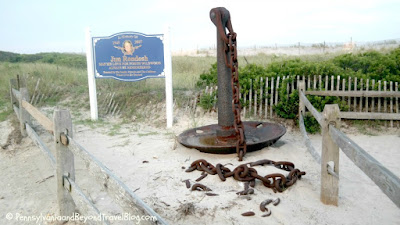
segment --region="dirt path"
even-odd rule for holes
[[[258,182],[255,188],[255,193],[249,197],[235,195],[237,191],[243,190],[243,183],[230,179],[222,183],[217,176],[208,176],[200,182],[211,188],[219,196],[207,196],[201,192],[193,192],[186,188],[182,180],[189,179],[193,183],[200,175],[199,170],[188,174],[181,168],[189,166],[192,161],[203,158],[213,164],[222,163],[233,163],[228,168],[233,168],[240,164],[234,155],[214,155],[201,153],[196,150],[186,148],[175,142],[175,136],[194,125],[199,126],[217,122],[213,118],[206,116],[195,121],[191,118],[182,116],[172,130],[152,127],[142,123],[123,124],[110,136],[110,131],[113,124],[121,124],[121,121],[113,121],[106,125],[93,128],[87,125],[76,125],[74,129],[76,140],[109,168],[139,196],[157,212],[171,224],[340,224],[400,224],[400,209],[395,206],[366,175],[361,172],[343,153],[340,157],[340,178],[339,207],[323,205],[319,200],[319,176],[320,166],[315,163],[303,144],[300,134],[290,129],[276,144],[260,151],[247,154],[245,160],[249,162],[265,158],[277,161],[285,160],[294,162],[296,167],[307,172],[306,176],[283,193],[275,193]],[[25,224],[14,220],[7,220],[4,216],[8,213],[28,215],[57,215],[57,207],[53,170],[39,149],[27,138],[23,138],[19,144],[13,142],[0,152],[0,178],[2,185],[0,192],[0,224]],[[398,163],[400,140],[398,133],[380,136],[350,135],[357,143],[396,174],[400,177],[400,167]],[[77,182],[99,208],[110,215],[118,215],[123,211],[115,205],[86,173],[85,165],[76,160]],[[268,198],[281,198],[281,203],[277,206],[271,206],[271,217],[261,217],[262,213],[259,209],[260,202]],[[4,143],[4,137],[11,133],[10,122],[0,122],[0,141]],[[311,138],[317,149],[321,148],[321,135],[315,135]],[[276,172],[275,168],[261,167],[256,169],[262,174]],[[252,217],[244,217],[239,214],[247,211],[254,211],[256,215]],[[44,141],[51,144],[51,136],[41,132]],[[113,224],[125,224],[120,221]]]

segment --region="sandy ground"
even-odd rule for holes
[[[200,182],[209,187],[220,196],[206,196],[204,192],[193,192],[186,188],[182,180],[189,179],[193,182],[200,176],[199,170],[187,174],[183,168],[189,166],[192,161],[202,158],[213,164],[222,163],[232,163],[228,168],[233,168],[240,164],[235,155],[214,155],[202,153],[196,150],[183,147],[175,141],[175,136],[189,128],[216,123],[216,114],[195,118],[180,114],[173,129],[158,128],[145,123],[131,123],[121,125],[116,135],[110,137],[109,132],[113,124],[120,124],[122,120],[110,119],[106,125],[93,128],[87,125],[74,125],[75,139],[110,169],[151,207],[171,224],[351,224],[400,224],[400,209],[385,196],[375,184],[342,153],[340,157],[340,176],[339,207],[323,205],[319,199],[320,167],[306,150],[299,132],[289,127],[287,133],[275,144],[267,148],[246,155],[245,162],[250,162],[265,158],[277,161],[291,161],[300,169],[306,171],[306,175],[293,186],[282,193],[276,193],[257,182],[254,194],[249,197],[236,195],[237,191],[243,190],[243,183],[230,179],[222,183],[217,176],[208,176]],[[43,154],[29,138],[19,138],[10,121],[0,123],[0,150],[0,224],[35,224],[35,222],[23,222],[5,219],[7,213],[26,215],[57,215],[56,185],[52,167]],[[400,177],[399,150],[400,143],[399,130],[393,129],[378,136],[370,136],[358,134],[349,129],[349,135],[357,143],[394,173]],[[118,215],[122,212],[87,174],[84,164],[76,158],[77,182],[101,211],[111,215]],[[259,209],[260,202],[268,198],[278,198],[282,199],[279,205],[270,207],[272,213],[270,217],[261,217],[262,213]],[[275,173],[277,169],[269,167],[257,167],[259,174]],[[321,149],[321,135],[310,136],[316,148]],[[45,143],[51,143],[52,137],[39,129],[39,133]],[[252,210],[256,215],[252,217],[244,217],[239,214]],[[42,222],[36,224],[57,224],[54,222]],[[114,224],[131,224],[132,223],[114,222]]]

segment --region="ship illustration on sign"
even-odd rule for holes
[[[125,40],[122,46],[123,47],[117,46],[113,46],[116,48],[120,50],[121,50],[121,52],[125,55],[133,55],[133,54],[135,51],[136,50],[142,46],[143,45],[133,46],[133,45],[131,41],[129,40]]]

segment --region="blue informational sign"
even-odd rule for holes
[[[164,55],[164,46],[163,41],[164,37],[162,34],[154,35],[149,35],[133,32],[122,32],[106,37],[92,37],[93,52],[94,72],[96,78],[112,78],[124,81],[137,81],[149,78],[165,78]]]

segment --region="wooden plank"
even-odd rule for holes
[[[33,94],[33,96],[36,96],[37,96],[37,93],[39,86],[41,78],[39,78],[36,83],[35,88]],[[30,102],[32,105],[34,101],[34,98],[32,97],[32,98]],[[59,86],[58,88],[60,88]]]
[[[257,115],[257,98],[258,94],[256,89],[255,91],[254,96],[254,113],[253,111],[254,117]]]
[[[393,113],[393,99],[394,98],[390,97],[390,113]],[[393,90],[393,83],[394,82],[390,81],[390,86],[389,88],[391,93]],[[391,120],[390,123],[391,128],[393,128],[393,120]]]
[[[354,82],[354,90],[356,93],[358,88],[357,81],[357,77],[355,77]],[[355,97],[354,100],[354,111],[357,111],[357,97]]]
[[[119,103],[117,103],[112,112],[112,115],[113,117],[119,105]],[[192,111],[194,112],[195,111],[196,103],[196,99],[193,100]]]
[[[250,86],[249,97],[249,103],[248,110],[249,116],[251,116],[252,100],[252,95],[253,83],[251,78],[250,82]]]
[[[319,90],[322,91],[322,75],[317,76],[319,77]]]
[[[325,105],[323,113],[323,117],[325,122],[321,125],[322,135],[322,141],[321,164],[321,202],[325,204],[338,206],[339,181],[338,177],[333,176],[328,173],[328,165],[334,164],[332,169],[335,175],[339,176],[339,148],[330,135],[329,130],[329,126],[340,127],[340,119],[339,115],[340,111],[337,103],[332,105]]]
[[[311,155],[318,164],[322,163],[321,162],[321,158],[320,154],[316,151],[309,138],[306,131],[304,123],[304,119],[302,114],[300,114],[299,119],[299,124],[300,130],[303,136],[303,139],[308,150]]]
[[[398,115],[399,111],[398,98],[398,97],[395,98],[396,108],[396,112]],[[399,91],[398,86],[398,82],[395,82],[395,90],[396,92]],[[399,121],[397,121],[397,128],[399,128]]]
[[[340,76],[337,76],[336,90],[337,91],[339,91],[340,85]]]
[[[21,97],[21,95],[20,91],[16,90],[17,89],[12,88],[12,92],[16,99],[17,102]]]
[[[61,141],[61,135],[63,134],[68,135],[72,138],[73,134],[71,116],[68,110],[64,110],[56,109],[53,114],[54,128],[53,127],[54,134],[54,138],[56,150],[56,168],[57,190],[57,196],[59,208],[59,216],[69,216],[74,214],[76,208],[75,204],[71,196],[68,191],[64,187],[64,176],[67,176],[70,180],[75,180],[75,172],[74,157],[73,153],[69,150],[67,146],[63,145]]]
[[[300,77],[301,76],[297,75],[297,80],[296,87],[297,85],[297,90],[299,90]]]
[[[261,119],[262,115],[262,109],[263,103],[262,105],[263,101],[262,102],[263,98],[263,79],[261,76],[260,81],[260,93],[259,102],[260,100],[259,109],[259,116]]]
[[[316,90],[317,78],[315,74],[313,77],[313,90]]]
[[[17,103],[18,102],[16,98],[13,93],[13,87],[14,87],[13,83],[13,79],[10,79],[9,82],[10,98],[11,102],[11,106]]]
[[[16,115],[18,119],[19,120],[20,120],[19,115],[19,108],[14,104],[13,103],[13,108]]]
[[[300,96],[299,101],[299,115],[301,115],[305,114],[306,110],[305,112],[305,106],[304,102]],[[300,94],[300,93],[304,93],[305,89],[305,82],[303,79],[299,84],[299,96]]]
[[[266,77],[265,82],[265,119],[267,118],[268,114],[268,79],[269,81],[268,77]]]
[[[329,90],[333,91],[334,89],[334,77],[332,74],[331,79],[331,89]]]
[[[325,76],[325,91],[328,91],[328,76]]]
[[[400,97],[400,92],[396,92],[392,91],[393,92],[386,91],[388,92],[370,91],[323,91],[306,91],[305,93],[308,95],[328,96],[342,96],[361,97]]]
[[[289,81],[288,81],[286,86],[286,90],[287,94],[286,92],[287,96],[287,102],[289,99],[290,90],[289,87]],[[287,79],[290,79],[288,75]]]
[[[304,104],[318,122],[321,126],[323,121],[322,115],[312,106],[312,105],[304,94],[303,92],[299,92],[299,96],[301,101],[303,101]]]
[[[22,84],[19,74],[17,74],[17,88],[19,91],[22,86],[20,85]]]
[[[346,81],[343,77],[342,82],[342,91],[345,92],[346,90]],[[342,96],[342,101],[345,101],[345,96]]]
[[[383,101],[384,105],[383,112],[386,113],[387,111],[387,98],[385,98],[383,99],[384,103]],[[387,81],[384,81],[384,92],[388,91],[387,90]],[[384,121],[384,126],[387,127],[387,121]]]
[[[310,85],[311,81],[311,78],[309,74],[308,76],[306,90],[312,89],[311,88],[311,83]]]
[[[341,112],[340,114],[341,118],[346,119],[359,119],[378,120],[400,120],[400,114],[396,113],[378,113],[356,112]]]
[[[369,112],[369,104],[368,97],[366,97],[366,102],[365,100],[366,103],[365,112]],[[366,92],[370,91],[369,90],[369,79],[367,79],[366,84]]]
[[[155,216],[158,222],[162,224],[167,224],[159,215],[144,202],[103,164],[84,148],[80,145],[72,138],[68,136],[69,144],[69,148],[74,154],[76,156],[80,157],[84,162],[88,171],[98,182],[116,203],[120,205],[122,209],[126,212],[130,212],[134,215],[146,215]],[[150,221],[141,221],[148,225]]]
[[[53,134],[53,126],[54,126],[52,121],[40,111],[28,102],[24,100],[22,102],[22,107],[26,109],[27,113],[28,111],[30,115],[38,121],[40,125],[41,125],[48,131]]]
[[[352,100],[351,96],[348,96],[348,110],[351,111],[351,100]],[[348,86],[348,94],[351,90],[351,77],[347,78],[349,79]]]
[[[29,137],[30,137],[37,147],[39,147],[45,155],[46,157],[44,158],[47,158],[54,169],[55,169],[56,163],[55,157],[54,156],[51,152],[49,148],[44,144],[38,135],[32,127],[28,124],[26,124],[26,130]]]
[[[360,108],[359,106],[360,110],[358,111],[362,112],[363,100],[363,99],[364,98],[360,97],[360,103],[359,101]],[[360,82],[360,86],[361,84],[360,90],[361,92],[365,91],[363,89],[363,80],[361,77]]]
[[[329,130],[330,135],[334,141],[346,155],[349,159],[367,175],[400,209],[400,179],[394,174],[359,146],[355,142],[349,138],[343,133],[330,125]]]
[[[26,127],[25,125],[26,123],[31,124],[31,119],[30,114],[22,107],[22,103],[25,99],[25,101],[29,101],[29,96],[27,88],[21,88],[20,91],[19,105],[19,110],[20,130],[22,137],[26,137],[27,135],[26,131]]]
[[[381,98],[380,97],[382,96],[376,96],[379,97],[378,100],[378,112],[381,112]],[[378,83],[378,92],[381,92],[381,80],[379,80]]]
[[[79,209],[80,215],[87,217],[100,218],[100,220],[88,220],[84,223],[93,224],[97,224],[101,225],[105,224],[107,225],[111,223],[105,219],[103,215],[97,208],[88,198],[79,187],[73,180],[68,178],[69,177],[65,177],[65,181],[64,182],[65,186],[70,185],[70,187],[64,187],[69,189],[70,190],[70,194],[77,208]]]
[[[372,97],[371,102],[371,112],[372,112],[376,111],[374,110],[375,106],[375,97]],[[372,91],[375,91],[375,79],[372,79],[372,88],[371,86]]]
[[[273,116],[273,103],[274,97],[273,99],[274,87],[274,77],[272,77],[271,80],[271,93],[270,108],[270,118],[274,117]]]
[[[278,76],[276,84],[275,93],[275,100],[274,105],[277,105],[278,101],[279,91],[280,84],[279,86],[280,82],[280,76]]]

